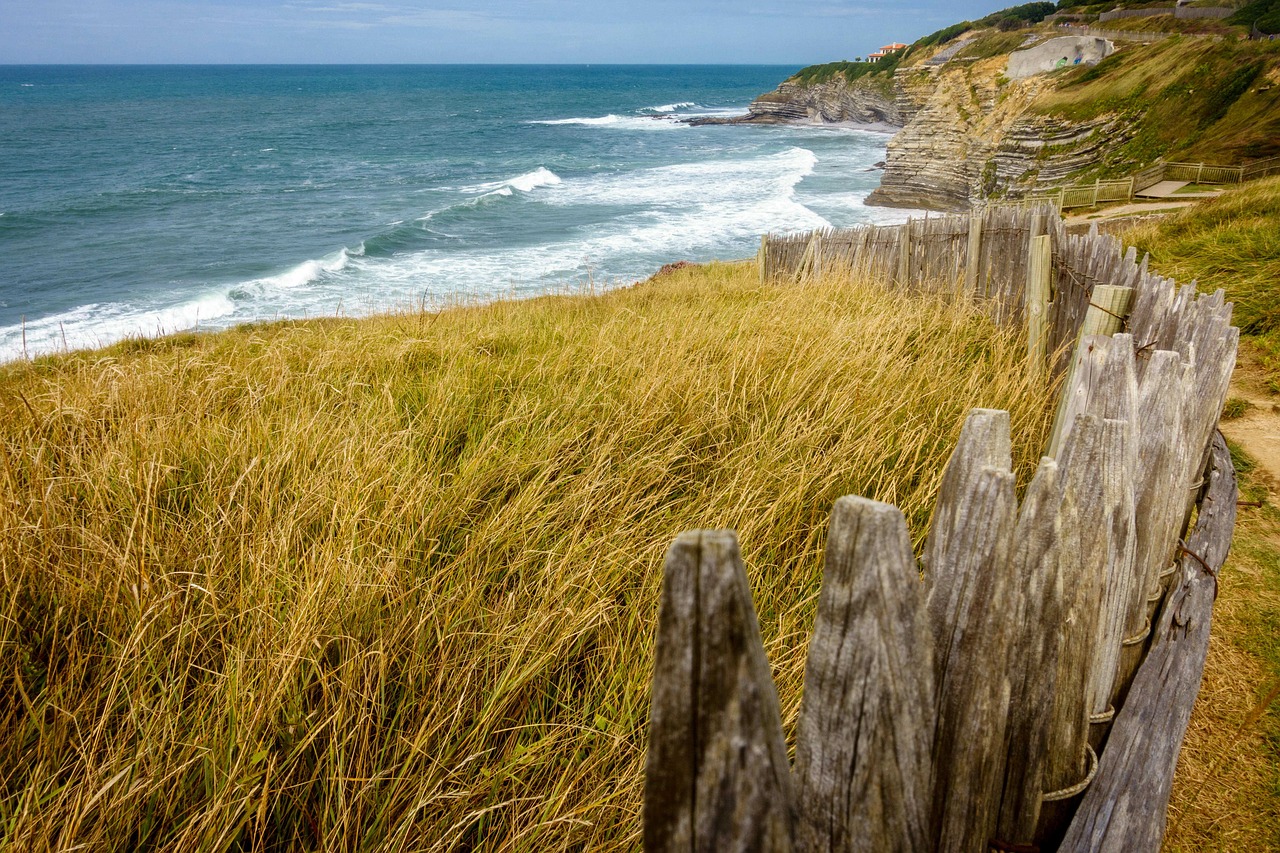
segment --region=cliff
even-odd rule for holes
[[[906,121],[890,74],[864,76],[852,81],[836,76],[821,82],[808,83],[793,79],[783,82],[774,91],[761,95],[750,104],[747,115],[728,118],[700,118],[691,120],[690,124],[764,124],[805,123],[822,124],[845,123],[885,124],[901,127]]]
[[[1129,175],[1158,159],[1235,163],[1280,155],[1280,49],[1273,43],[1190,37],[1165,39],[1151,44],[1062,35],[1048,27],[1030,31],[970,30],[963,39],[936,50],[927,37],[896,60],[895,70],[855,63],[831,63],[806,69],[752,103],[747,115],[719,123],[874,122],[901,127],[889,143],[881,186],[866,199],[868,204],[959,211],[990,197],[1019,197],[1033,190],[1101,177]]]
[[[900,103],[917,104],[904,128],[889,142],[882,184],[867,200],[869,204],[948,210],[966,210],[973,202],[997,194],[1018,195],[1034,187],[1062,181],[1073,173],[1099,161],[1102,148],[1124,139],[1124,126],[1115,116],[1105,115],[1080,121],[1036,115],[1031,109],[1043,92],[1053,88],[1052,79],[1041,75],[1014,81],[1004,77],[1006,57],[998,56],[986,60],[937,68],[900,70],[895,77]]]

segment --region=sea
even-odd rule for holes
[[[0,66],[0,361],[101,345],[121,339],[279,318],[347,315],[624,285],[644,279],[668,262],[726,260],[754,256],[762,234],[904,220],[909,212],[864,206],[865,197],[878,183],[888,135],[882,128],[794,126],[689,126],[680,119],[738,114],[797,68],[770,66],[423,66]]]

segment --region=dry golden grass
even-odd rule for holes
[[[920,537],[941,471],[966,412],[974,405],[1012,410],[1018,472],[1024,482],[1045,438],[1049,390],[1025,378],[1022,341],[972,311],[840,282],[762,288],[750,266],[713,266],[600,296],[564,297],[384,318],[286,323],[142,342],[0,367],[0,577],[0,765],[0,848],[176,850],[593,849],[635,846],[661,554],[684,528],[737,528],[789,727],[795,722],[829,509],[838,495],[855,492],[899,504]]]
[[[1205,674],[1175,775],[1165,848],[1171,851],[1280,850],[1280,703],[1275,692],[1280,683],[1280,511],[1269,505],[1241,508],[1217,603]],[[1280,293],[1275,285],[1280,266],[1280,178],[1269,178],[1229,189],[1221,198],[1200,203],[1168,218],[1147,222],[1123,232],[1121,239],[1151,253],[1152,268],[1179,281],[1199,280],[1203,288],[1223,287],[1235,305],[1235,320],[1245,332],[1235,379],[1254,396],[1266,398],[1280,391]],[[1236,447],[1232,454],[1241,474],[1242,499],[1270,502],[1263,469],[1250,470],[1253,462]]]
[[[1275,713],[1269,711],[1280,685],[1280,670],[1276,666],[1280,643],[1280,511],[1268,509],[1242,509],[1230,559],[1224,569],[1222,591],[1215,605],[1213,630],[1204,679],[1179,760],[1171,801],[1165,849],[1172,851],[1280,850],[1280,768],[1277,764]]]

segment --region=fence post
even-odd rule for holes
[[[1203,174],[1204,162],[1198,163],[1195,183],[1200,183]]]
[[[1082,402],[1089,390],[1085,381],[1077,382],[1078,365],[1089,356],[1087,338],[1096,335],[1112,335],[1121,330],[1124,318],[1129,314],[1134,292],[1132,288],[1108,285],[1097,285],[1092,291],[1088,308],[1081,326],[1075,354],[1069,366],[1046,455],[1056,459],[1061,449],[1063,433],[1070,428],[1071,411],[1083,411]]]
[[[927,608],[933,625],[938,698],[935,756],[934,824],[937,832],[937,850],[983,850],[996,829],[1007,753],[1005,738],[1010,696],[1009,653],[1014,631],[1010,615],[1015,613],[1022,592],[1011,572],[1010,558],[1017,511],[1010,452],[1009,413],[975,408],[967,418],[956,447],[944,471],[925,549],[926,580],[930,588]]]
[[[912,231],[913,220],[909,219],[900,226],[898,231],[899,243],[899,252],[897,270],[897,283],[900,288],[905,288],[909,286],[910,275]]]
[[[1127,200],[1131,201],[1133,200],[1135,189],[1135,176],[1131,175],[1128,180]]]
[[[966,294],[971,298],[976,296],[979,276],[982,245],[983,213],[979,210],[970,214],[967,246],[966,265],[964,285]]]
[[[767,269],[768,257],[768,240],[769,234],[762,235],[760,245],[757,256],[757,260],[759,269],[759,280],[762,285],[766,283],[768,279]]]
[[[1052,261],[1051,236],[1033,236],[1030,243],[1027,280],[1025,289],[1028,344],[1028,357],[1030,370],[1035,377],[1043,375],[1046,366],[1047,344],[1047,307],[1050,297],[1050,281]]]
[[[805,685],[796,738],[797,848],[805,850],[925,850],[931,846],[930,820],[933,803],[932,757],[936,712],[931,643],[923,592],[905,518],[896,507],[859,497],[840,497],[832,512],[818,612],[805,670]]]
[[[1206,475],[1209,490],[1179,566],[1178,583],[1155,626],[1155,643],[1139,671],[1098,766],[1097,776],[1085,796],[1059,850],[1066,852],[1123,849],[1158,852],[1163,838],[1174,769],[1203,675],[1219,572],[1227,555],[1235,519],[1237,491],[1229,454],[1221,435],[1213,440],[1210,467]]]
[[[1096,207],[1098,203],[1099,191],[1099,179],[1095,179],[1095,183],[1093,189],[1093,200],[1092,207]]]
[[[647,851],[708,850],[791,850],[794,816],[793,787],[777,697],[734,532],[716,530],[683,532],[666,555],[656,648],[644,797],[644,846]]]

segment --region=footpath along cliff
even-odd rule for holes
[[[1092,177],[1129,174],[1159,157],[1232,163],[1280,154],[1280,47],[1280,43],[1227,41],[1188,36],[1147,44],[1083,35],[1063,36],[1059,29],[1045,26],[1013,32],[969,31],[946,44],[913,45],[884,70],[861,62],[808,67],[751,103],[747,115],[699,123],[864,123],[899,128],[888,145],[882,184],[868,199],[869,204],[961,211],[984,199],[1022,196],[1030,191]]]

